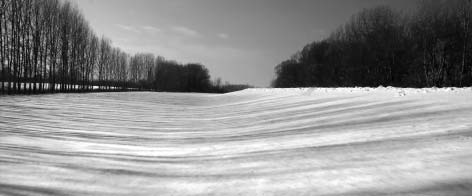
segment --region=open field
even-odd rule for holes
[[[252,89],[224,95],[156,93],[149,92],[35,95],[31,96],[0,96],[0,195],[291,195],[323,195],[327,196],[348,195],[368,196],[372,195],[429,195],[472,196],[472,88],[456,89],[429,89],[359,88],[355,89]]]

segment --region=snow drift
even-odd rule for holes
[[[472,88],[416,89],[381,88],[342,88],[252,89],[223,95],[156,93],[150,92],[40,95],[34,96],[0,96],[0,195],[220,195],[456,195],[472,195]]]

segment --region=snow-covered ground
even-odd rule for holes
[[[253,89],[222,95],[157,93],[149,92],[41,95],[33,96],[0,96],[0,195],[324,195],[328,196],[345,195],[457,195],[472,196],[472,88],[420,89],[387,88],[293,89]]]

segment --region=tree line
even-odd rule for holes
[[[369,9],[365,9],[351,18],[345,25],[340,27],[326,39],[308,44],[289,59],[277,65],[275,69],[276,76],[271,85],[275,87],[344,87],[361,86],[372,87],[381,86],[414,87],[435,87],[455,86],[460,87],[472,85],[472,0],[424,0],[419,2],[415,10],[410,13],[399,12],[387,6],[381,6]]]
[[[209,71],[201,64],[182,64],[149,54],[139,54],[131,55],[112,45],[111,40],[96,35],[77,7],[68,1],[54,0],[0,0],[0,89],[2,94],[31,93],[79,92],[102,91],[135,90],[147,90],[181,92],[217,92],[216,88],[210,80]]]

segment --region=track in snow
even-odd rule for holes
[[[249,195],[453,195],[472,196],[472,89],[405,89],[379,88],[375,89],[253,89],[223,95],[155,93],[123,93],[67,94],[0,97],[0,195]]]

